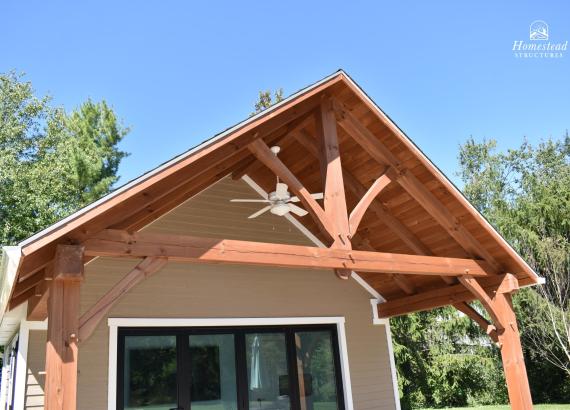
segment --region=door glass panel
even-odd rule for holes
[[[246,358],[248,381],[249,410],[285,410],[290,409],[289,376],[287,364],[286,343],[285,333],[252,333],[246,335]]]
[[[125,336],[124,365],[124,409],[135,409],[166,410],[177,407],[177,361],[176,336]]]
[[[190,396],[192,410],[237,410],[236,364],[235,357],[234,336],[230,334],[217,334],[215,335],[190,335],[189,340],[190,345],[191,377]]]
[[[295,340],[297,357],[298,381],[301,405],[301,410],[334,410],[338,409],[338,404],[334,360],[332,344],[331,332],[327,331],[305,331],[295,333]]]

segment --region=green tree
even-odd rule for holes
[[[255,111],[250,114],[250,116],[257,114],[262,111],[283,100],[284,98],[283,93],[283,89],[279,88],[272,93],[272,90],[259,91],[258,99],[255,105]]]
[[[14,244],[108,193],[118,178],[116,174],[120,162],[127,154],[118,149],[118,144],[129,131],[118,122],[114,111],[103,101],[98,103],[88,100],[68,114],[62,108],[52,107],[48,96],[35,97],[31,83],[24,81],[22,76],[12,73],[0,74],[0,245]]]
[[[549,139],[535,147],[525,141],[519,148],[497,153],[495,140],[476,142],[471,138],[460,149],[461,177],[465,185],[464,192],[471,201],[539,274],[546,278],[546,285],[520,291],[513,300],[520,321],[523,346],[534,401],[570,401],[570,138],[568,133],[560,140]]]
[[[462,406],[480,404],[502,403],[506,401],[506,391],[497,349],[473,322],[450,307],[402,316],[391,319],[395,357],[402,409],[429,407]]]

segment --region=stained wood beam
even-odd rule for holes
[[[499,332],[503,331],[505,324],[503,324],[500,317],[494,306],[493,302],[490,296],[488,295],[486,290],[479,284],[475,278],[470,275],[463,275],[458,278],[461,284],[471,292],[483,305],[491,317],[494,324],[496,328]]]
[[[404,225],[387,210],[382,204],[377,201],[373,201],[369,207],[383,223],[390,229],[413,251],[422,255],[432,255],[432,252]],[[351,191],[354,196],[361,199],[366,193],[368,189],[363,185],[347,170],[343,168],[343,178],[346,188]],[[293,134],[300,144],[305,148],[317,159],[319,155],[319,150],[318,145],[315,139],[305,132],[301,131]]]
[[[429,310],[439,307],[456,304],[462,302],[469,302],[478,298],[461,284],[457,284],[415,294],[410,296],[406,296],[388,301],[378,305],[379,317],[392,317],[420,311]],[[494,275],[479,279],[480,283],[484,290],[490,292],[495,292],[503,281],[506,275]]]
[[[401,222],[390,213],[380,202],[372,200],[369,207],[372,212],[414,252],[420,255],[424,255],[429,256],[433,254],[429,248],[424,244]],[[370,188],[365,187],[349,172],[343,168],[343,180],[347,189],[357,198],[362,198],[368,194]],[[318,158],[319,154],[318,142],[306,132],[302,130],[293,134],[296,140],[315,157]],[[415,288],[409,279],[395,275],[394,279],[397,284],[405,293],[410,294],[415,293]],[[441,279],[448,284],[456,284],[456,279],[452,277],[441,276]],[[354,237],[354,231],[350,234]]]
[[[503,279],[495,289],[484,289],[478,281],[469,275],[459,277],[460,282],[482,303],[494,323],[501,354],[507,385],[510,404],[513,409],[519,409],[528,410],[532,409],[532,401],[520,338],[517,322],[512,303],[511,296],[519,287],[516,277],[510,274],[505,274]]]
[[[13,297],[19,296],[29,290],[41,284],[44,280],[45,272],[42,270],[32,275],[21,282],[17,283],[13,292]]]
[[[391,183],[394,178],[393,173],[389,167],[388,170],[378,178],[374,182],[370,188],[362,195],[360,200],[350,214],[349,221],[351,235],[354,235],[357,231],[361,221],[365,213],[370,207],[374,199]]]
[[[332,101],[329,99],[325,99],[316,114],[317,132],[321,147],[319,159],[323,184],[324,204],[324,209],[326,217],[334,231],[333,236],[334,240],[331,246],[335,248],[346,249],[351,249],[350,234],[348,215],[342,171],[342,167],[335,114],[332,108]],[[334,270],[338,277],[342,279],[348,279],[351,274],[351,270]]]
[[[28,299],[27,312],[27,321],[42,321],[46,319],[48,315],[48,307],[49,287],[50,281],[44,281],[36,287],[36,294]]]
[[[84,342],[89,338],[100,322],[121,297],[138,284],[162,269],[168,262],[168,258],[156,257],[147,257],[139,263],[92,306],[79,318],[79,341]]]
[[[411,295],[416,293],[416,289],[410,278],[406,277],[406,275],[394,274],[391,277],[394,281],[406,294]],[[352,238],[352,244],[363,250],[372,251],[376,250],[371,246],[367,240],[363,240],[358,236]]]
[[[132,257],[136,258],[151,257],[166,257],[173,261],[196,263],[221,263],[313,269],[347,269],[366,272],[411,274],[416,275],[441,275],[456,276],[463,275],[467,269],[473,276],[484,277],[491,275],[488,271],[489,265],[483,261],[427,256],[409,255],[326,248],[233,240],[177,235],[154,234],[141,232],[129,233],[125,231],[105,230],[84,242],[85,254],[89,256]]]
[[[330,240],[334,240],[335,235],[335,231],[332,226],[324,211],[310,193],[297,178],[278,157],[273,154],[270,149],[263,140],[258,139],[249,145],[249,149],[256,157],[260,161],[288,185],[289,189],[298,196],[301,202],[317,224],[321,230]]]
[[[461,302],[452,305],[457,309],[463,313],[477,323],[488,336],[496,343],[498,343],[498,338],[497,331],[494,325],[492,324],[470,305],[466,302]]]
[[[394,154],[365,126],[341,104],[336,100],[334,106],[340,126],[379,163],[393,167],[399,174],[398,182],[465,250],[472,258],[482,258],[492,265],[497,270],[501,270],[501,266],[491,254],[485,249],[447,208],[410,172],[405,168]]]
[[[307,112],[291,122],[284,127],[284,130],[280,130],[279,134],[276,136],[269,135],[266,139],[272,145],[278,145],[283,149],[284,142],[290,134],[304,128],[314,121],[315,110]],[[254,155],[250,155],[245,159],[243,160],[241,165],[237,169],[232,172],[232,179],[237,180],[246,175],[250,175],[256,172],[262,165]]]
[[[509,401],[513,410],[532,410],[533,406],[520,338],[517,322],[512,304],[511,293],[497,293],[494,299],[494,306],[502,322],[506,325],[504,331],[498,332],[498,336],[502,360],[508,391]]]
[[[51,410],[76,410],[77,377],[78,349],[77,345],[80,303],[80,285],[83,278],[83,246],[58,245],[54,262],[54,279],[50,284],[48,307],[48,323],[46,353],[45,408]]]

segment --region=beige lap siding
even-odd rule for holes
[[[344,316],[346,320],[346,334],[354,403],[354,409],[395,409],[386,336],[384,326],[372,326],[370,295],[353,280],[343,281],[336,278],[333,272],[222,265],[198,265],[169,263],[165,268],[130,291],[109,313],[108,317],[179,317],[183,318],[238,317]],[[224,179],[146,228],[148,232],[175,233],[226,238],[313,245],[287,219],[268,214],[249,221],[247,216],[261,208],[264,204],[231,204],[229,198],[260,198],[244,182]],[[104,409],[107,405],[108,345],[109,330],[106,317],[88,340],[81,343],[79,349],[78,410]],[[99,258],[88,264],[81,292],[81,309],[84,313],[93,304],[136,264],[134,260]]]
[[[384,326],[372,326],[369,296],[355,281],[344,282],[336,278],[332,272],[253,268],[244,266],[208,265],[194,265],[171,263],[160,272],[141,284],[124,297],[111,311],[109,317],[285,317],[308,316],[344,316],[346,320],[346,335],[355,409],[394,409],[394,402],[387,346]],[[79,409],[100,409],[106,406],[108,350],[108,328],[106,321],[101,323],[90,339],[80,346],[79,367],[80,374],[78,391]],[[114,282],[118,272],[126,272],[133,266],[132,262],[125,260],[100,259],[89,266],[82,301],[83,310],[95,302],[98,296]]]
[[[25,393],[25,410],[39,410],[44,408],[44,390],[45,376],[44,372],[45,366],[46,337],[46,332],[38,330],[30,330],[29,337],[27,364],[26,384]]]

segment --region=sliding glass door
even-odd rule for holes
[[[344,410],[337,336],[335,326],[312,326],[215,328],[131,328],[119,329],[118,362],[118,385],[117,408],[125,410],[172,410]]]

